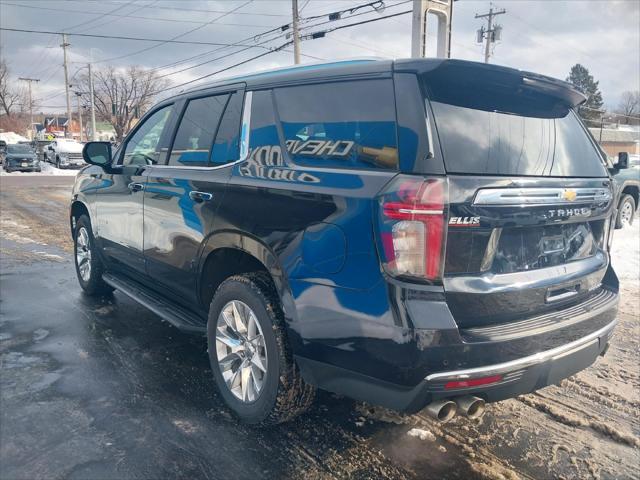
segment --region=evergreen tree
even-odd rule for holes
[[[598,123],[602,114],[593,110],[602,110],[604,104],[601,93],[599,90],[599,82],[594,80],[593,76],[589,72],[589,70],[580,64],[577,64],[572,67],[569,75],[566,80],[576,87],[587,96],[587,100],[579,109],[580,116],[589,124]]]

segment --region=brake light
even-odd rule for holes
[[[381,195],[378,222],[381,262],[386,272],[393,276],[409,276],[432,281],[440,280],[442,276],[446,230],[446,224],[448,197],[447,183],[445,179],[439,178],[426,179],[400,175],[395,179]]]

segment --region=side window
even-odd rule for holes
[[[232,94],[228,102],[218,129],[212,150],[211,163],[215,165],[221,165],[239,159],[240,133],[240,128],[242,112],[243,96],[243,92],[237,92]]]
[[[271,90],[253,92],[251,114],[249,142],[250,156],[251,163],[257,166],[270,166],[283,164],[279,137],[275,120]]]
[[[292,160],[299,165],[325,167],[398,169],[398,157],[394,95],[391,80],[366,80],[279,88],[274,91],[287,149]]]
[[[230,95],[224,94],[190,100],[180,122],[172,148],[168,164],[175,166],[208,166],[209,159],[214,137],[223,111]]]
[[[166,152],[166,146],[161,144],[162,135],[163,131],[171,112],[173,105],[169,105],[160,109],[147,118],[144,122],[127,141],[122,161],[122,165],[150,165],[159,163],[163,163]]]

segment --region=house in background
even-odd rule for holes
[[[616,157],[619,152],[627,152],[630,154],[640,155],[640,128],[629,126],[621,126],[618,128],[589,128],[590,132],[599,143],[604,151],[611,157]]]
[[[116,138],[116,133],[112,126],[109,122],[96,122],[96,141],[109,141]],[[88,138],[91,138],[91,128],[89,124],[86,129]]]

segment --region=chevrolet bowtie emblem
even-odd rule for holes
[[[571,201],[571,202],[575,200],[577,196],[577,192],[575,190],[569,189],[565,189],[562,194],[562,199],[567,201]]]

